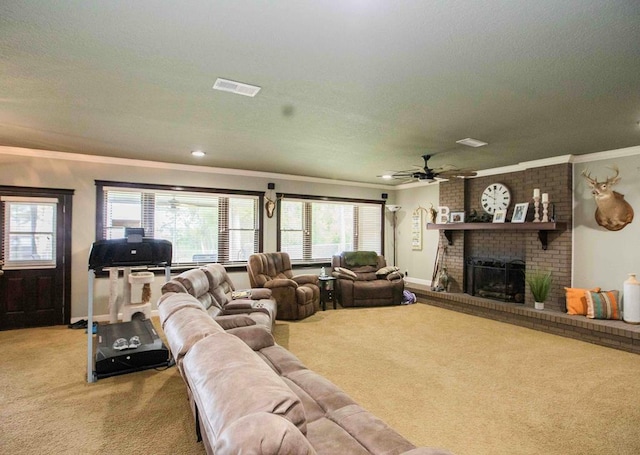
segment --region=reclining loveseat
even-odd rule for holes
[[[335,287],[336,295],[339,302],[343,307],[357,307],[395,305],[400,304],[403,298],[404,284],[403,276],[394,266],[387,266],[385,258],[373,251],[356,251],[354,252],[345,252],[332,256],[332,275],[336,278]]]

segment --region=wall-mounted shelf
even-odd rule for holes
[[[460,230],[464,231],[473,230],[486,230],[531,231],[538,231],[538,237],[541,243],[543,250],[546,250],[548,245],[548,239],[547,235],[549,231],[562,231],[566,229],[566,223],[558,222],[527,222],[523,223],[459,223],[437,224],[427,223],[427,230],[442,230],[450,246],[453,242],[452,237],[453,231]]]

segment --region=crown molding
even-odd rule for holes
[[[617,149],[609,151],[598,152],[584,155],[575,156],[573,162],[574,163],[582,163],[602,160],[615,158],[619,158],[637,155],[640,154],[640,146],[633,146],[631,147]]]
[[[0,154],[37,158],[42,158],[110,165],[127,166],[179,171],[241,176],[306,182],[313,183],[383,189],[387,191],[393,191],[397,188],[387,185],[337,180],[304,176],[227,168],[222,168],[198,165],[190,165],[161,162],[155,161],[82,154],[6,146],[0,146]]]

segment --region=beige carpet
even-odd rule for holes
[[[203,446],[196,442],[194,422],[191,416],[184,385],[175,367],[162,371],[149,370],[100,380],[93,384],[86,383],[86,335],[84,331],[59,326],[43,329],[28,329],[0,332],[1,359],[0,364],[0,454],[204,454]]]
[[[640,423],[640,356],[419,304],[397,307],[327,310],[300,322],[278,322],[274,330],[278,342],[299,356],[305,363],[343,388],[356,400],[416,444],[446,447],[459,455],[538,454],[640,454],[638,430]],[[202,446],[195,442],[194,423],[187,403],[185,389],[175,367],[164,371],[149,370],[86,383],[86,337],[84,331],[57,327],[0,332],[0,454],[140,454],[204,454]]]
[[[425,305],[417,304],[397,307],[345,309],[321,312],[303,321],[294,323],[277,323],[276,334],[279,342],[300,357],[307,366],[324,375],[343,389],[364,407],[380,417],[415,444],[437,446],[449,449],[459,455],[505,455],[532,454],[559,455],[640,454],[640,356],[540,332]]]

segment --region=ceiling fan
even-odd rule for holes
[[[394,172],[379,176],[385,178],[399,179],[409,181],[415,180],[431,182],[440,179],[448,179],[458,177],[468,177],[477,175],[476,171],[465,170],[443,167],[435,169],[428,166],[428,161],[431,157],[431,155],[426,154],[422,156],[424,163],[424,167],[415,166],[414,169]]]

